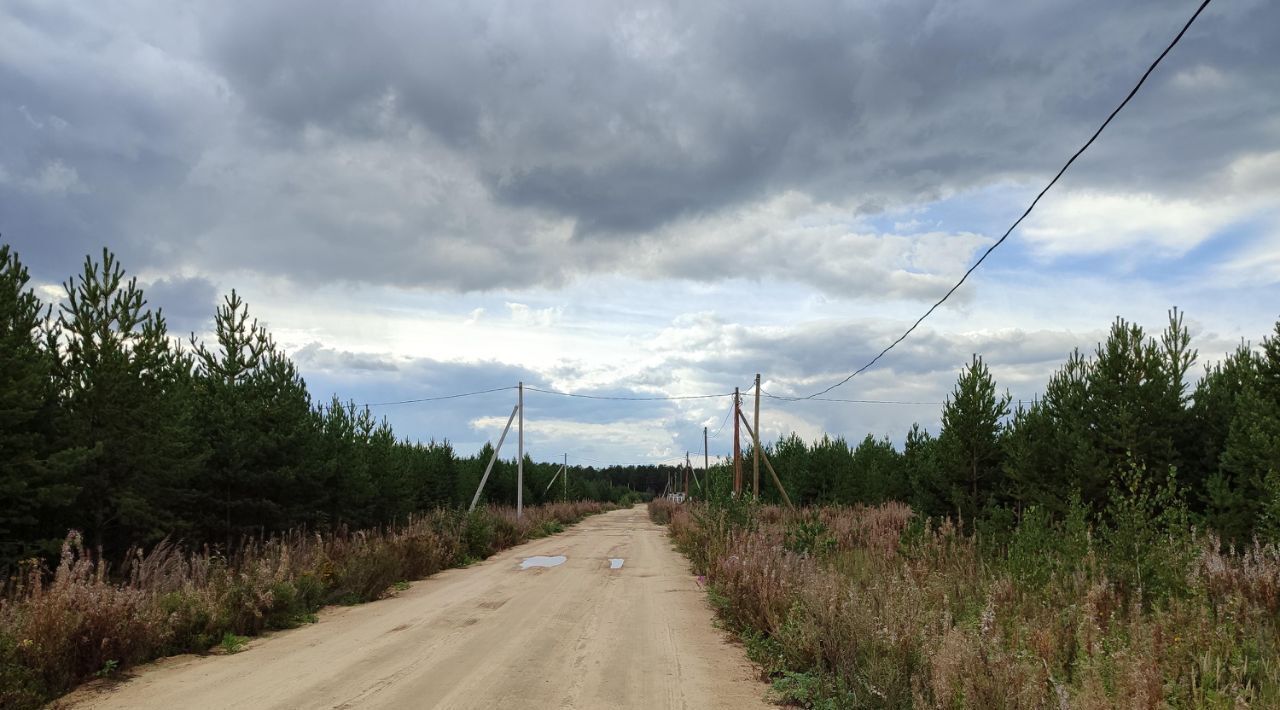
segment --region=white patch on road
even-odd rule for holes
[[[563,555],[557,556],[535,556],[523,559],[520,566],[522,570],[534,567],[554,567],[564,563],[568,558]]]

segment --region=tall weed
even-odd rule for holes
[[[148,551],[134,550],[116,570],[86,549],[79,533],[72,531],[64,542],[59,566],[50,573],[31,563],[7,584],[0,599],[0,708],[35,708],[89,678],[110,675],[146,660],[181,652],[205,652],[224,640],[307,623],[324,604],[365,602],[381,597],[398,582],[426,577],[438,571],[482,557],[613,507],[589,501],[528,507],[520,519],[511,508],[484,508],[471,513],[442,509],[423,513],[400,526],[361,531],[340,530],[322,535],[301,530],[264,540],[247,540],[230,557],[211,550],[188,551],[166,541]]]
[[[1030,508],[996,545],[979,531],[968,535],[950,521],[917,520],[898,503],[875,508],[833,507],[793,511],[765,506],[744,511],[703,504],[670,507],[659,514],[670,520],[669,534],[707,581],[717,612],[746,642],[753,658],[774,678],[778,697],[810,707],[1062,708],[1269,707],[1280,705],[1280,546],[1257,542],[1242,551],[1224,550],[1216,536],[1195,531],[1169,481],[1149,482],[1141,470],[1123,474],[1112,510],[1093,525],[1077,502],[1061,521]]]

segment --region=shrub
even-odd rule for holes
[[[204,551],[185,551],[165,541],[148,552],[132,550],[116,578],[110,577],[108,565],[85,550],[79,532],[69,534],[62,548],[61,564],[50,576],[33,563],[7,586],[0,601],[0,708],[35,708],[87,679],[116,672],[152,658],[180,652],[204,652],[218,644],[231,653],[248,637],[269,629],[290,628],[314,619],[314,614],[325,602],[355,603],[377,599],[402,580],[417,579],[516,544],[536,535],[552,534],[585,517],[612,507],[583,501],[527,508],[520,519],[511,508],[488,508],[469,513],[439,510],[420,515],[395,528],[318,535],[297,531],[265,540],[247,540],[231,558]]]
[[[1258,542],[1242,552],[1224,551],[1215,536],[1195,533],[1167,483],[1137,485],[1127,476],[1128,498],[1121,495],[1097,538],[1091,534],[1084,507],[1076,501],[1061,521],[1030,508],[997,546],[981,540],[982,531],[966,535],[950,521],[919,521],[898,504],[877,508],[834,507],[795,511],[765,506],[752,511],[698,503],[659,511],[670,519],[669,534],[708,582],[709,597],[726,626],[741,634],[753,659],[772,677],[778,698],[808,707],[935,707],[948,708],[1277,706],[1280,695],[1280,546]]]

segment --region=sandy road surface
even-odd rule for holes
[[[712,625],[712,613],[681,555],[672,549],[662,528],[650,523],[642,506],[588,518],[563,534],[517,546],[473,567],[443,572],[388,600],[323,612],[319,623],[253,641],[244,651],[231,656],[176,657],[140,668],[135,678],[108,689],[84,688],[65,700],[73,708],[769,708],[743,652]],[[520,560],[532,555],[566,555],[568,561],[555,568],[519,570]],[[622,569],[610,569],[608,558],[624,558]]]

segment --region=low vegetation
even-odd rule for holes
[[[724,623],[743,637],[751,655],[771,677],[780,700],[815,708],[1064,708],[1275,707],[1280,704],[1280,546],[1256,542],[1241,549],[1223,549],[1219,539],[1155,510],[1156,498],[1139,493],[1119,494],[1113,522],[1094,522],[1078,502],[1060,522],[1033,508],[1003,540],[964,532],[952,523],[919,519],[904,504],[788,510],[744,503],[676,505],[661,500],[649,504],[654,520],[670,520],[670,534],[709,583],[709,593]]]
[[[528,539],[548,535],[612,505],[593,502],[569,502],[526,508],[521,519],[508,507],[483,508],[471,513],[441,508],[415,517],[405,524],[384,529],[316,534],[301,530],[263,540],[249,540],[228,557],[205,549],[193,552],[165,542],[147,551],[133,550],[123,565],[114,569],[87,549],[80,534],[73,532],[63,542],[59,565],[49,574],[34,561],[12,581],[0,601],[0,708],[37,707],[87,679],[112,676],[140,662],[171,654],[215,650],[228,654],[239,651],[249,636],[313,621],[323,605],[368,602],[445,568],[467,564]]]

